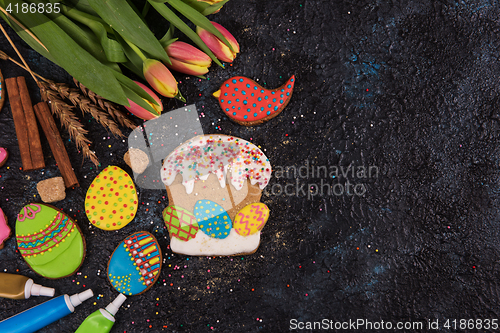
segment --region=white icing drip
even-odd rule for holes
[[[204,181],[207,180],[210,175],[211,174],[208,174],[200,176],[199,175],[199,179],[204,180]]]
[[[226,174],[225,170],[223,170],[217,169],[219,170],[215,170],[215,174],[217,177],[220,184],[221,188],[224,188],[226,184]]]
[[[258,184],[262,190],[267,186],[272,172],[270,163],[262,151],[252,143],[238,138],[221,135],[202,135],[194,138],[175,149],[165,160],[160,173],[163,183],[167,186],[171,185],[178,173],[182,173],[183,183],[188,194],[192,193],[196,180],[206,180],[211,173],[216,175],[222,189],[226,184],[226,178],[239,191],[248,177],[252,185]]]
[[[194,179],[192,180],[183,182],[184,187],[185,186],[187,194],[193,193],[192,192],[194,188],[195,181]],[[171,182],[170,183],[171,185]]]

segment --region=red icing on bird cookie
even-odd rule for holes
[[[217,98],[222,109],[232,120],[242,125],[248,126],[260,124],[278,115],[289,102],[293,91],[295,80],[295,76],[293,76],[281,87],[273,90],[269,90],[262,87],[254,81],[248,78],[240,76],[236,76],[227,80],[222,84],[221,89],[212,95]]]

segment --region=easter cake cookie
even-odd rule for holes
[[[127,172],[116,166],[108,166],[93,180],[87,192],[85,202],[85,211],[88,218],[92,225],[104,230],[117,230],[122,228],[134,219],[138,206],[138,198],[135,186],[131,178]]]
[[[161,249],[155,237],[147,231],[141,231],[133,234],[124,239],[117,247],[112,254],[108,263],[108,278],[113,287],[119,292],[127,296],[141,294],[151,288],[158,279],[161,270],[162,260]]]
[[[289,102],[291,98],[295,82],[295,76],[293,76],[281,87],[273,90],[269,90],[261,86],[254,81],[248,78],[240,76],[236,76],[225,81],[221,86],[220,90],[217,91],[212,95],[217,98],[220,106],[227,116],[240,125],[249,126],[261,124],[275,117],[282,112]]]
[[[6,215],[4,213],[2,209],[0,207],[0,249],[3,249],[4,245],[4,242],[9,238],[11,234],[11,230],[8,224]]]
[[[260,200],[262,191],[268,183],[272,172],[270,163],[262,151],[253,144],[242,139],[223,135],[205,135],[195,137],[175,149],[164,161],[161,171],[161,178],[166,187],[170,205],[163,211],[163,217],[170,235],[170,246],[173,252],[188,255],[230,255],[255,253],[260,243],[260,232],[269,218],[269,209]]]
[[[56,279],[71,275],[78,270],[84,260],[85,254],[85,241],[77,224],[68,216],[65,213],[45,204],[32,203],[25,206],[18,215],[15,228],[17,244],[20,253],[25,261],[35,272],[47,278]]]

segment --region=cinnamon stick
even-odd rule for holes
[[[37,103],[34,108],[35,113],[39,121],[46,136],[55,159],[67,188],[75,186],[79,186],[79,184],[73,169],[63,142],[60,135],[52,115],[47,104],[45,102]]]
[[[21,99],[20,94],[18,87],[16,78],[9,78],[5,80],[5,81],[9,96],[10,103],[19,147],[23,168],[24,171],[29,171],[34,170],[32,162],[31,157],[29,142],[29,136],[25,117]]]
[[[38,129],[38,125],[36,119],[29,94],[26,84],[25,78],[22,75],[17,78],[17,83],[25,116],[28,133],[29,146],[31,157],[32,165],[33,169],[40,169],[45,167],[45,163]]]

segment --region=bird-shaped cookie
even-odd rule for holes
[[[289,102],[291,98],[295,81],[295,76],[292,76],[285,84],[278,88],[273,90],[269,90],[264,88],[251,79],[241,76],[237,76],[229,79],[224,82],[219,90],[212,94],[217,98],[221,107],[228,117],[239,124],[246,126],[250,126],[263,123],[279,114]]]

